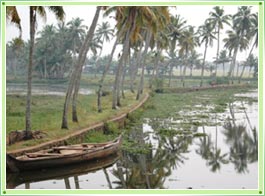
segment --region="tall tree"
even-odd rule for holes
[[[194,49],[198,44],[198,39],[194,30],[194,27],[190,26],[186,29],[185,29],[179,39],[180,50],[179,51],[179,55],[183,57],[184,59],[184,69],[182,74],[183,76],[182,80],[183,84],[183,87],[185,87],[185,79],[186,71],[188,60],[188,56],[190,52],[194,50]]]
[[[218,64],[221,63],[223,67],[223,78],[225,75],[225,63],[227,63],[231,61],[231,59],[228,55],[226,50],[221,50],[220,55],[218,60],[216,60]]]
[[[242,36],[237,33],[238,32],[232,31],[227,31],[228,36],[229,37],[224,39],[225,44],[224,47],[228,49],[230,55],[233,51],[233,54],[229,70],[228,75],[228,77],[232,84],[233,84],[233,80],[234,70],[236,62],[236,58],[237,58],[238,51],[242,51],[246,49],[248,47],[249,41],[245,36]]]
[[[26,138],[29,138],[29,133],[31,130],[31,94],[32,76],[33,58],[33,54],[35,42],[35,32],[36,28],[37,16],[38,15],[41,17],[46,18],[46,14],[45,7],[41,6],[30,6],[29,8],[30,24],[30,37],[29,54],[29,58],[27,82],[27,88],[26,109],[26,119],[25,117],[26,125]],[[10,17],[11,21],[18,25],[18,26],[21,31],[21,26],[19,17],[15,6],[9,6],[11,7],[7,7],[7,17]],[[57,19],[62,20],[64,19],[64,11],[62,6],[48,6],[48,9],[54,13],[57,18]]]
[[[69,36],[71,41],[73,57],[73,68],[76,62],[76,56],[78,51],[81,47],[81,45],[85,35],[85,29],[89,28],[88,27],[82,24],[84,20],[78,17],[74,18],[72,18],[72,20],[67,23]]]
[[[203,26],[200,27],[199,30],[201,41],[200,39],[200,44],[205,43],[205,47],[203,59],[201,74],[201,79],[200,86],[204,85],[203,84],[203,80],[205,65],[205,63],[207,51],[208,46],[212,47],[213,43],[213,40],[216,39],[213,33],[213,29],[212,24],[208,21],[206,20]]]
[[[120,88],[121,74],[124,61],[127,59],[129,52],[130,45],[133,45],[140,37],[140,33],[144,25],[148,26],[152,31],[157,32],[157,26],[158,22],[161,22],[162,18],[157,18],[157,10],[163,11],[168,9],[165,7],[159,7],[155,8],[147,6],[132,6],[128,7],[116,6],[117,7],[112,7],[107,10],[107,14],[113,11],[116,11],[117,29],[123,32],[121,36],[123,39],[123,47],[116,74],[115,79],[113,90],[113,96],[112,107],[114,110],[118,106],[120,106],[120,98],[119,94],[120,92]]]
[[[213,26],[213,28],[215,28],[217,35],[217,44],[216,60],[215,72],[217,77],[217,68],[219,56],[220,37],[220,31],[224,28],[224,24],[230,25],[229,19],[230,21],[231,17],[230,15],[225,15],[224,13],[224,9],[219,6],[215,6],[212,12],[210,12],[210,16],[209,20],[210,22]]]
[[[248,17],[251,23],[251,25],[250,29],[248,33],[249,39],[250,41],[253,40],[253,43],[248,55],[247,59],[251,57],[254,47],[257,48],[258,44],[258,13],[252,14],[248,13],[250,14],[244,14],[244,17],[242,15],[240,18],[241,20],[238,19],[237,22],[242,21],[240,22],[244,22],[244,18],[245,18]],[[239,84],[240,82],[242,77],[245,69],[245,64],[244,63],[242,71],[239,78]],[[241,15],[244,13],[239,14]],[[237,17],[239,17],[238,15]]]
[[[97,57],[95,67],[96,71],[94,72],[97,73],[98,66],[99,60],[100,56],[101,57],[104,46],[105,41],[109,42],[110,40],[113,36],[114,29],[112,29],[109,23],[110,22],[102,22],[102,24],[99,24],[95,34],[97,40],[101,40],[100,41],[102,44],[101,49]]]
[[[95,13],[92,23],[87,33],[84,41],[80,50],[78,58],[73,72],[70,78],[70,79],[65,99],[64,107],[63,111],[62,122],[61,128],[68,129],[68,122],[67,115],[69,107],[69,103],[73,94],[73,104],[72,106],[74,110],[72,110],[72,119],[74,122],[78,122],[76,107],[77,96],[78,94],[80,83],[81,75],[83,66],[86,59],[87,53],[89,49],[89,45],[93,38],[95,29],[98,21],[99,15],[102,6],[98,6]]]

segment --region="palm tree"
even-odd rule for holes
[[[12,68],[15,79],[17,75],[17,73],[18,62],[18,58],[22,48],[24,45],[24,43],[22,39],[20,38],[16,38],[12,39],[8,44],[10,47],[14,55],[13,58]]]
[[[116,110],[116,107],[121,105],[120,102],[120,95],[119,97],[120,90],[120,86],[121,76],[123,64],[126,60],[129,54],[129,50],[130,46],[137,42],[139,40],[141,31],[143,26],[148,26],[152,32],[156,32],[158,27],[157,24],[162,22],[162,18],[157,16],[160,10],[160,14],[167,13],[167,7],[161,7],[139,6],[131,6],[127,7],[119,6],[109,8],[106,12],[108,14],[116,10],[117,30],[122,32],[120,39],[123,38],[123,48],[121,56],[119,60],[118,67],[116,72],[114,84],[113,89],[113,95],[112,108]]]
[[[221,63],[223,66],[223,78],[225,75],[225,63],[230,62],[231,61],[230,57],[227,56],[227,51],[226,50],[222,50],[220,53],[219,59],[215,61],[217,62],[215,63],[219,63],[217,64]]]
[[[249,75],[250,77],[252,68],[256,68],[254,67],[258,66],[258,59],[256,56],[255,58],[253,54],[250,54],[246,61],[245,60],[244,66],[249,66]]]
[[[95,73],[97,73],[97,69],[99,61],[99,59],[101,56],[103,49],[103,45],[106,40],[108,43],[113,36],[113,33],[114,31],[111,27],[109,23],[110,22],[102,22],[102,24],[97,25],[99,26],[97,30],[96,31],[95,35],[97,40],[101,40],[100,41],[102,44],[101,49],[97,58],[95,67],[96,71]]]
[[[203,26],[200,26],[199,31],[201,39],[200,44],[205,43],[205,47],[203,59],[201,74],[201,79],[200,86],[204,85],[203,84],[203,80],[205,65],[205,63],[207,51],[208,46],[212,47],[213,43],[213,40],[216,39],[216,38],[213,33],[213,28],[212,24],[208,21],[206,20]]]
[[[179,15],[175,15],[177,16],[171,16],[170,18],[170,22],[168,26],[169,35],[168,35],[171,39],[170,49],[170,53],[174,53],[175,51],[176,43],[177,41],[180,37],[183,31],[186,27],[186,23],[188,22]]]
[[[80,48],[85,35],[85,30],[88,27],[82,24],[84,20],[79,18],[80,17],[75,17],[77,18],[72,18],[72,20],[67,23],[69,36],[72,43],[73,60],[73,66],[74,66],[76,59],[76,54],[78,49]]]
[[[199,65],[200,63],[200,59],[198,58],[202,55],[198,53],[197,54],[196,50],[193,50],[188,57],[188,63],[190,67],[190,76],[192,76],[192,72],[194,64],[195,65]]]
[[[43,72],[44,78],[47,78],[48,74],[47,59],[48,56],[51,56],[52,53],[54,53],[54,48],[56,48],[55,44],[55,40],[56,30],[55,26],[51,25],[46,25],[42,31],[37,33],[41,36],[35,40],[37,45],[42,45],[43,47],[43,55],[39,56],[42,58],[44,58],[43,61]]]
[[[6,16],[9,21],[11,21],[11,23],[15,24],[19,30],[19,38],[23,37],[22,36],[22,33],[21,20],[16,8],[16,6],[7,6],[6,9]]]
[[[187,65],[188,57],[189,53],[194,50],[194,49],[198,44],[198,39],[194,30],[194,27],[190,26],[188,28],[184,30],[179,39],[179,43],[180,47],[179,54],[180,56],[184,57],[184,63],[183,78],[182,80],[183,84],[183,88],[185,85],[185,77]]]
[[[224,28],[224,24],[230,25],[229,21],[231,17],[230,15],[224,15],[224,9],[219,7],[220,6],[217,6],[212,9],[215,11],[210,12],[210,18],[208,19],[212,26],[216,29],[217,37],[217,44],[216,61],[217,59],[216,64],[215,71],[217,77],[217,68],[219,56],[219,52],[220,38],[220,31]]]
[[[102,6],[98,6],[95,13],[92,23],[87,33],[84,41],[80,50],[78,58],[73,72],[70,79],[65,99],[64,107],[63,111],[62,122],[61,128],[68,129],[68,123],[67,116],[69,105],[72,95],[73,94],[74,99],[72,107],[76,109],[76,101],[79,89],[80,83],[80,79],[82,71],[83,66],[86,59],[87,53],[89,49],[89,45],[92,40],[99,16],[100,11]],[[77,114],[76,110],[72,110],[72,119],[75,123],[76,122],[78,121]]]
[[[149,88],[152,88],[152,85],[153,81],[157,79],[158,75],[158,65],[161,58],[161,56],[163,49],[166,49],[169,45],[170,41],[167,35],[167,29],[163,29],[165,30],[161,30],[154,38],[154,41],[156,45],[156,50],[154,64],[154,68],[152,76],[150,82]]]
[[[233,85],[234,66],[235,67],[238,50],[241,51],[245,50],[248,46],[249,42],[249,40],[244,36],[239,35],[237,32],[233,31],[229,30],[231,31],[227,31],[228,36],[229,37],[224,39],[225,45],[223,46],[229,50],[229,56],[233,51],[233,54],[229,70],[228,75],[228,77],[231,81]]]
[[[35,32],[36,28],[37,16],[38,15],[41,17],[46,18],[46,14],[45,7],[41,6],[30,6],[29,8],[30,24],[30,35],[29,56],[28,74],[27,79],[27,90],[26,111],[26,138],[29,138],[29,133],[31,130],[31,96],[32,74],[33,60],[33,56],[35,41]],[[18,25],[18,27],[21,31],[20,19],[19,17],[15,6],[9,6],[11,7],[7,7],[7,15],[11,20],[13,22]],[[57,19],[62,21],[64,18],[64,11],[62,6],[48,6],[48,9],[54,13],[57,18]]]
[[[248,59],[249,59],[251,55],[254,48],[254,47],[257,48],[258,44],[258,14],[256,13],[254,14],[249,14],[246,16],[244,17],[249,17],[251,22],[251,27],[249,31],[249,35],[248,35],[250,40],[253,39],[254,39],[254,41],[251,48],[249,52]],[[239,78],[239,84],[240,82],[242,77],[245,69],[245,63],[242,70],[242,71]],[[243,19],[242,20],[243,22]]]

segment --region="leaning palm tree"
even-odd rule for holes
[[[217,44],[216,60],[215,72],[217,77],[217,68],[218,62],[217,62],[219,58],[219,53],[220,37],[220,33],[223,28],[224,28],[224,24],[230,25],[229,21],[231,18],[231,16],[229,15],[225,15],[224,13],[224,9],[218,6],[215,6],[212,12],[210,12],[210,18],[208,19],[209,21],[213,26],[213,28],[215,28],[217,35]]]
[[[77,100],[78,90],[79,92],[80,80],[83,66],[85,62],[90,43],[92,40],[99,16],[100,11],[102,6],[98,6],[95,13],[92,23],[87,33],[81,48],[79,54],[77,61],[75,65],[75,68],[70,78],[70,79],[65,99],[64,107],[63,111],[62,122],[61,128],[68,129],[68,124],[67,115],[69,107],[69,103],[73,94],[73,99]],[[72,110],[72,119],[74,122],[78,122],[77,114],[76,110]],[[73,100],[73,106],[71,107],[76,108],[76,101],[74,102]]]
[[[120,84],[123,66],[124,62],[128,59],[130,45],[133,45],[136,41],[140,39],[140,32],[142,31],[142,27],[146,26],[153,32],[157,32],[157,25],[159,21],[161,24],[161,18],[157,17],[158,13],[163,14],[163,11],[168,14],[167,7],[161,7],[139,6],[130,6],[126,7],[122,6],[116,6],[108,9],[107,12],[108,14],[114,11],[117,13],[115,17],[117,22],[117,26],[118,32],[122,32],[120,40],[123,40],[123,47],[121,56],[119,60],[118,67],[116,72],[114,84],[113,89],[113,93],[112,108],[115,109],[121,105],[120,100]],[[157,11],[160,10],[160,12]]]
[[[200,36],[201,40],[200,39],[200,44],[205,43],[205,47],[203,59],[201,74],[201,79],[200,86],[204,85],[203,84],[203,79],[205,66],[205,62],[207,51],[208,46],[211,46],[211,48],[213,44],[213,40],[216,39],[213,33],[213,28],[212,24],[208,21],[206,20],[204,24],[205,25],[200,26],[199,31]]]
[[[198,44],[198,39],[194,30],[194,27],[190,26],[188,28],[183,31],[179,39],[179,43],[180,47],[179,54],[180,56],[184,57],[184,66],[182,82],[183,82],[183,88],[185,85],[185,78],[187,65],[188,57],[189,53],[194,50],[194,49]]]
[[[238,51],[242,51],[246,49],[248,47],[249,41],[246,36],[244,36],[237,33],[239,32],[229,30],[228,32],[227,30],[228,37],[223,40],[225,43],[224,47],[228,49],[229,50],[229,54],[230,56],[233,51],[233,54],[229,70],[228,74],[228,78],[230,79],[232,84],[233,84],[233,80],[234,70],[236,62],[236,58],[237,58]]]
[[[28,74],[27,79],[27,90],[26,111],[26,124],[25,122],[26,128],[26,138],[29,138],[29,134],[31,130],[31,99],[32,79],[33,55],[35,42],[35,32],[36,28],[37,16],[38,15],[43,18],[46,18],[46,14],[45,7],[41,6],[30,6],[29,8],[30,24],[30,35],[29,56]],[[11,7],[7,7],[7,16],[10,17],[11,21],[17,24],[18,24],[19,29],[21,29],[20,20],[16,10],[16,7],[12,6]],[[48,9],[54,13],[58,20],[63,20],[65,14],[62,6],[48,6]]]
[[[256,13],[254,14],[247,14],[249,15],[244,17],[249,17],[251,22],[251,27],[249,33],[249,39],[252,40],[252,39],[254,40],[251,48],[249,52],[248,58],[250,58],[251,55],[255,46],[256,49],[258,45],[258,14]],[[242,77],[245,69],[245,65],[244,65],[238,81],[240,83]],[[243,20],[242,21],[243,23]]]

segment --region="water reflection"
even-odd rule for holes
[[[88,163],[83,163],[66,166],[64,167],[39,170],[33,171],[29,171],[18,173],[7,173],[7,188],[10,189],[14,188],[20,185],[21,184],[25,184],[25,189],[30,188],[30,183],[32,183],[50,180],[57,179],[63,179],[64,183],[66,189],[71,189],[71,184],[69,179],[70,177],[74,177],[75,190],[80,188],[79,182],[80,182],[78,178],[79,176],[88,174],[92,172],[93,172],[110,167],[120,158],[120,154],[115,154],[110,156],[103,159],[92,161]]]
[[[182,118],[178,115],[178,120],[172,116],[165,119],[145,119],[132,125],[124,136],[123,148],[120,157],[111,157],[105,161],[99,162],[91,165],[87,164],[82,167],[77,167],[70,169],[61,168],[57,171],[47,172],[49,171],[34,172],[16,175],[8,175],[7,184],[9,188],[15,188],[20,184],[24,183],[23,188],[34,188],[32,184],[34,182],[49,180],[60,179],[63,187],[67,189],[73,188],[77,189],[82,188],[136,189],[193,188],[231,188],[257,188],[258,184],[257,164],[258,156],[258,133],[255,127],[257,126],[257,103],[255,102],[250,105],[246,102],[240,101],[235,101],[227,104],[227,110],[222,115],[213,113],[209,115],[211,122],[207,124],[208,119],[203,116],[203,121],[198,123],[198,113],[195,112],[196,118],[190,114]],[[59,188],[55,184],[54,188]],[[220,116],[223,118],[220,122]]]

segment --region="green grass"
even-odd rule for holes
[[[71,120],[71,108],[68,116],[69,126],[69,130],[60,129],[61,125],[62,115],[64,101],[64,97],[58,96],[32,96],[32,130],[40,130],[46,133],[47,137],[43,139],[37,140],[30,140],[22,142],[17,143],[13,145],[7,147],[7,150],[16,149],[25,146],[30,146],[38,144],[42,142],[48,141],[52,139],[56,139],[64,136],[70,133],[75,130],[91,125],[97,122],[103,122],[107,120],[116,115],[128,112],[130,108],[134,105],[138,103],[135,99],[135,95],[130,93],[126,93],[126,99],[122,100],[122,107],[118,110],[111,110],[111,100],[112,96],[110,95],[102,98],[102,105],[103,113],[97,113],[96,100],[96,95],[88,95],[90,96],[79,95],[78,102],[78,112],[79,122],[74,124]],[[24,130],[25,124],[25,96],[7,95],[6,114],[7,121],[6,125],[7,129],[7,133],[14,130]],[[109,125],[113,130],[113,125]]]
[[[213,105],[214,107],[210,112],[216,113],[220,112],[224,112],[227,106],[227,103],[236,99],[240,99],[239,97],[235,98],[233,94],[245,92],[252,89],[252,87],[233,87],[235,88],[223,89],[213,89],[201,91],[197,91],[184,93],[169,93],[155,94],[155,96],[151,97],[147,104],[153,105],[155,107],[151,107],[143,112],[143,117],[148,118],[166,118],[170,116],[178,118],[177,112],[185,110],[192,110],[193,107],[201,105],[200,107],[204,107],[209,105]],[[202,118],[207,118],[207,114],[203,114]]]

